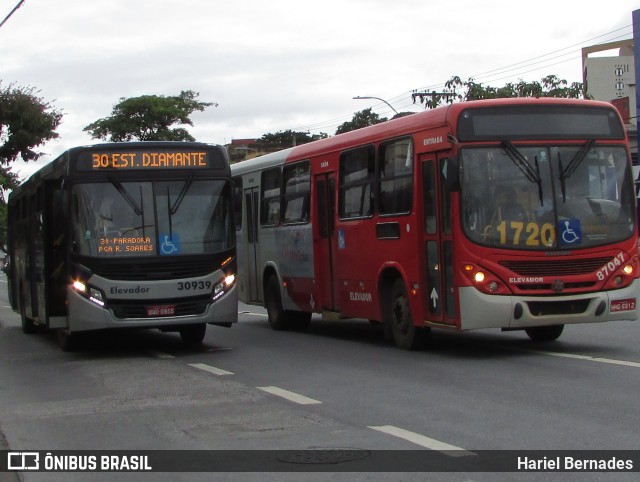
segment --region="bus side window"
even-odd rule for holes
[[[413,186],[413,152],[411,139],[402,139],[381,145],[380,150],[380,170],[379,189],[380,197],[379,208],[380,214],[394,214],[409,213],[412,208]]]
[[[282,204],[283,218],[283,223],[287,224],[298,223],[306,223],[309,219],[310,195],[310,186],[309,161],[293,165],[283,168],[284,191]]]
[[[266,226],[274,226],[278,225],[280,221],[281,173],[280,168],[274,168],[262,172],[261,211],[261,225]]]
[[[234,205],[235,217],[235,226],[236,230],[240,230],[242,227],[242,216],[243,194],[243,185],[241,177],[234,177],[233,180]]]
[[[375,172],[375,152],[372,146],[352,150],[341,154],[339,172],[339,214],[341,219],[364,217],[372,215],[374,206],[373,187]]]

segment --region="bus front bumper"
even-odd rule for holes
[[[515,329],[539,326],[617,321],[633,321],[640,317],[639,301],[640,289],[640,281],[636,279],[630,286],[621,289],[602,292],[541,297],[487,295],[472,287],[464,287],[459,289],[460,301],[460,330],[468,330],[486,328],[502,328]]]
[[[236,323],[238,319],[237,291],[237,285],[233,285],[222,297],[209,303],[202,314],[179,316],[169,316],[118,318],[108,306],[103,307],[81,295],[69,287],[68,292],[69,313],[74,314],[67,319],[67,329],[72,332],[107,329],[128,328],[164,328],[184,325],[208,323]],[[143,301],[139,302],[144,305]]]

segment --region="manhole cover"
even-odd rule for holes
[[[283,452],[278,454],[277,458],[280,462],[299,464],[337,464],[362,459],[367,457],[371,454],[369,450],[348,449],[313,449],[311,450],[295,450]]]

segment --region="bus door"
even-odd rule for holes
[[[450,193],[444,181],[442,170],[445,159],[436,159],[436,155],[431,154],[421,156],[421,163],[425,243],[425,265],[426,280],[425,321],[441,324],[455,325],[457,319],[455,292],[453,281],[453,244],[451,236],[451,210]]]
[[[314,182],[317,229],[314,239],[316,258],[316,281],[319,285],[318,292],[322,297],[320,311],[339,311],[336,302],[335,255],[334,251],[335,241],[335,225],[336,211],[335,207],[336,187],[336,177],[334,172],[315,175]]]
[[[45,278],[44,282],[45,292],[41,302],[46,303],[47,325],[51,328],[66,327],[66,301],[67,273],[66,260],[67,232],[65,191],[60,180],[45,182],[45,188],[44,223],[45,227],[44,238],[44,252]]]
[[[262,301],[261,286],[259,275],[259,198],[260,187],[252,187],[244,190],[247,237],[247,250],[245,254],[247,261],[246,265],[248,270],[245,274],[249,292],[249,301],[257,303]]]

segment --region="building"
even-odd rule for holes
[[[610,102],[616,106],[622,117],[629,137],[634,162],[638,162],[637,133],[636,85],[635,78],[634,39],[625,40],[587,47],[582,49],[583,82],[585,97]],[[597,56],[592,54],[611,51],[613,55]]]

